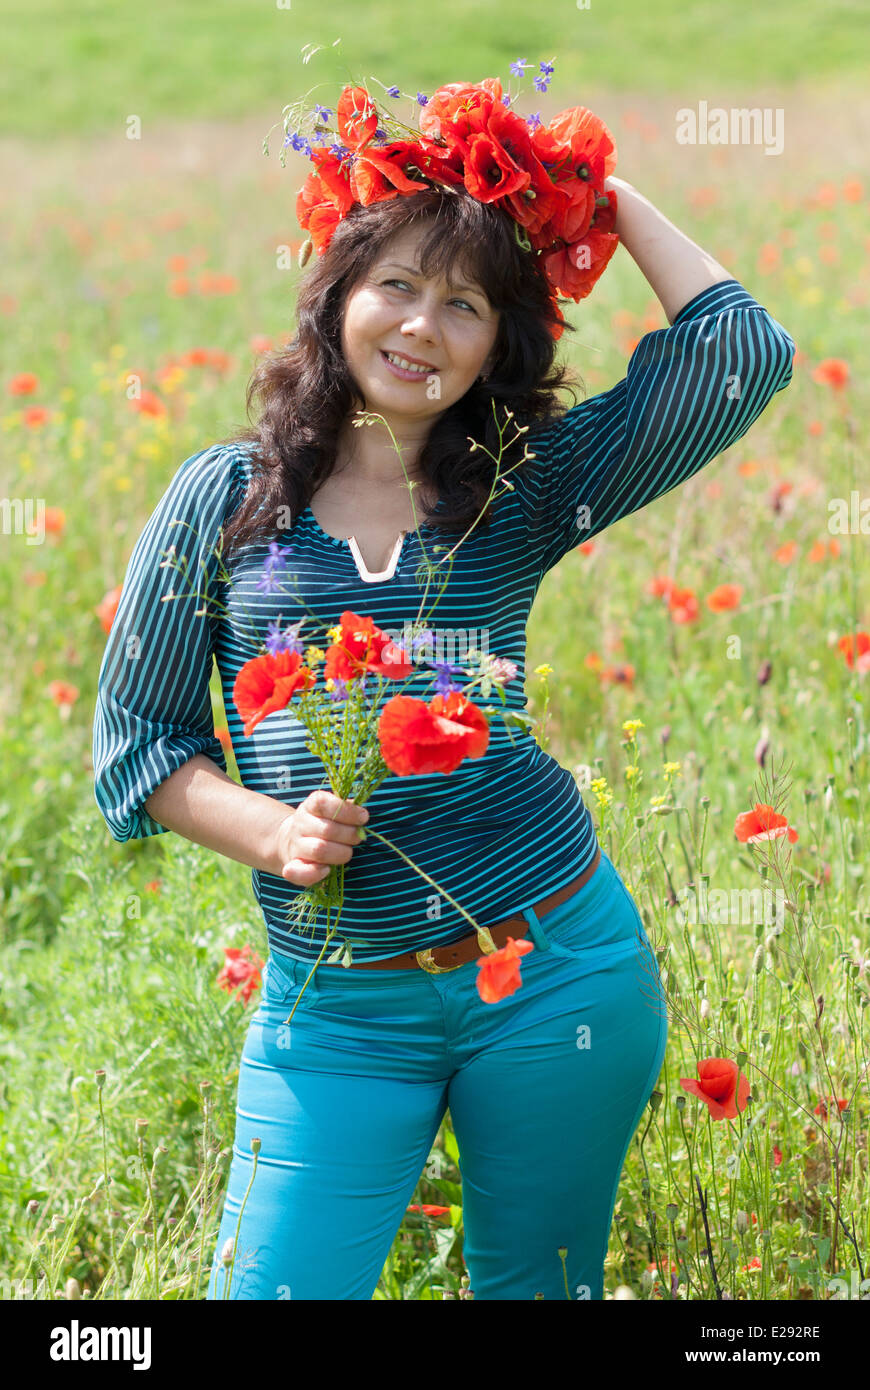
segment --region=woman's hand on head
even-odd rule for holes
[[[281,876],[300,887],[309,887],[324,880],[334,865],[349,863],[356,846],[361,842],[360,830],[370,817],[368,811],[349,800],[343,800],[328,790],[318,789],[310,794],[279,826],[276,837],[277,860],[282,863]]]

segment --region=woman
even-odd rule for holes
[[[270,621],[287,625],[313,612],[332,624],[348,608],[398,636],[420,609],[420,553],[464,532],[487,498],[506,405],[529,432],[504,431],[508,462],[532,452],[459,548],[432,627],[445,640],[460,632],[518,668],[505,690],[507,711],[522,711],[526,621],[542,577],[572,548],[686,480],[744,433],[791,376],[792,338],[737,281],[623,180],[607,180],[619,192],[616,230],[661,302],[671,326],[643,336],[614,388],[557,414],[551,298],[544,276],[501,212],[459,191],[428,190],[351,209],[300,289],[297,340],[261,367],[256,382],[265,406],[257,430],[185,461],[135,546],[101,672],[94,744],[97,801],[117,841],[173,830],[253,868],[252,884],[267,923],[271,953],[241,1059],[235,1147],[208,1298],[370,1299],[448,1106],[461,1157],[465,1262],[476,1299],[565,1298],[603,1298],[603,1265],[623,1159],[660,1071],[668,1031],[657,968],[635,903],[597,839],[574,779],[530,737],[494,715],[487,754],[446,776],[389,777],[370,798],[371,822],[505,945],[508,936],[528,938],[520,990],[489,1005],[476,992],[480,947],[466,920],[399,857],[357,831],[369,813],[321,788],[323,768],[307,749],[301,725],[270,716],[246,739],[231,699],[235,676]],[[326,937],[321,913],[309,935],[287,923],[288,906],[336,864],[346,865],[341,927],[353,944],[350,968],[324,961],[302,989]],[[214,545],[221,527],[234,563],[226,619],[205,622],[195,597],[161,604],[174,586],[159,558],[174,540],[191,573],[215,578]],[[208,698],[214,651],[243,787],[228,777]],[[276,535],[293,547],[279,593],[262,584],[264,557]],[[401,464],[383,421],[354,429],[358,409],[384,417],[403,451]]]

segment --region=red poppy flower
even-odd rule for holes
[[[506,945],[498,950],[483,957],[478,962],[477,988],[480,997],[484,1003],[497,1002],[515,992],[522,984],[520,972],[520,957],[534,949],[534,943],[528,940],[508,937]]]
[[[412,1204],[407,1207],[407,1211],[421,1211],[425,1216],[436,1217],[449,1214],[450,1210],[449,1206],[445,1206],[426,1204],[420,1205],[416,1204]]]
[[[742,586],[730,583],[721,584],[707,596],[705,601],[710,610],[716,612],[738,608],[742,591]]]
[[[374,148],[369,148],[357,157],[350,171],[349,184],[352,193],[364,205],[403,194],[410,194],[428,187],[426,183],[411,176],[405,167],[411,165],[417,171],[422,172],[421,165],[432,164],[431,158],[419,144],[402,139]],[[446,180],[450,178],[450,171],[445,167]]]
[[[296,213],[300,226],[309,233],[318,255],[323,255],[337,225],[355,203],[349,185],[348,164],[328,149],[316,149],[313,155],[315,170],[308,175],[296,198]]]
[[[781,1150],[778,1145],[774,1144],[772,1149],[774,1166],[779,1166],[783,1160],[783,1155]]]
[[[338,131],[342,144],[357,152],[369,143],[377,130],[378,118],[374,103],[365,88],[359,86],[355,87],[348,85],[343,90],[337,104],[336,113]]]
[[[244,735],[250,737],[255,727],[272,713],[286,708],[296,691],[311,689],[316,683],[316,678],[309,668],[302,665],[302,658],[298,652],[283,651],[275,655],[266,655],[255,658],[244,664],[238,673],[233,686],[233,704],[244,722]]]
[[[167,415],[167,407],[157,394],[147,388],[142,390],[140,397],[129,399],[128,404],[130,409],[139,413],[156,417],[161,417]]]
[[[376,625],[370,616],[364,618],[350,610],[344,610],[340,618],[341,637],[327,649],[324,670],[324,679],[339,678],[345,681],[356,679],[370,672],[395,680],[407,679],[413,669],[413,664],[403,649],[396,644]]]
[[[464,758],[482,757],[489,745],[489,726],[485,715],[458,692],[452,691],[446,696],[436,695],[428,707],[423,701],[402,695],[395,696],[383,707],[378,726],[378,737],[383,758],[389,768],[398,775],[416,775],[454,771]]]
[[[324,680],[353,681],[371,671],[377,676],[385,676],[394,681],[407,680],[414,668],[406,652],[377,627],[371,617],[362,617],[346,608],[338,622],[342,634],[336,642],[327,648],[327,659],[324,664]]]
[[[496,78],[485,78],[479,84],[469,83],[446,84],[434,92],[419,114],[419,129],[433,140],[441,139],[449,144],[468,139],[470,135],[484,130],[495,103],[502,104],[503,91],[500,80]]]
[[[80,693],[77,687],[61,679],[50,682],[48,689],[49,695],[59,707],[70,706],[75,703]]]
[[[66,515],[63,509],[54,507],[46,507],[43,516],[43,525],[46,533],[55,534],[59,535],[63,533],[66,525]]]
[[[828,1105],[829,1101],[834,1101],[833,1096],[826,1099],[822,1099],[814,1109],[814,1113],[819,1115],[826,1120],[828,1116]],[[837,1098],[836,1104],[840,1112],[848,1106],[848,1100]]]
[[[793,844],[799,838],[798,832],[788,826],[787,819],[774,811],[772,807],[763,803],[756,803],[754,810],[742,813],[735,820],[734,832],[740,843],[757,843],[764,840],[776,839],[786,834]]]
[[[100,603],[94,610],[99,619],[105,634],[109,633],[116,614],[123,586],[119,585],[106,593]]]
[[[600,670],[599,677],[601,681],[624,684],[632,690],[636,672],[634,667],[629,662],[614,666],[607,666]]]
[[[35,393],[39,385],[39,380],[35,374],[27,372],[17,374],[8,383],[7,388],[10,394],[15,395],[27,395]]]
[[[533,162],[530,183],[526,189],[503,197],[497,205],[503,209],[524,228],[534,249],[539,250],[539,243],[543,239],[546,246],[550,246],[555,235],[554,226],[555,219],[573,217],[575,205],[561,190],[555,187],[543,167],[540,179],[535,175]],[[577,222],[582,221],[583,211],[582,207],[577,214]],[[589,217],[587,216],[583,227],[588,227]],[[506,146],[509,155],[512,147]]]
[[[691,588],[681,589],[673,588],[668,596],[668,606],[672,621],[678,624],[686,624],[698,620],[699,608],[695,593]]]
[[[837,645],[850,669],[856,669],[862,673],[870,669],[870,634],[862,631],[853,635],[848,634],[840,638]]]
[[[588,177],[582,171],[587,166],[589,180],[596,188],[603,188],[605,180],[615,171],[617,156],[616,147],[611,134],[605,123],[586,107],[579,106],[562,111],[550,121],[545,131],[553,136],[557,143],[568,150],[573,173],[580,177]],[[546,133],[542,129],[540,138]]]
[[[819,383],[828,385],[836,391],[843,390],[850,378],[850,371],[848,365],[843,359],[835,358],[828,358],[819,363],[812,374],[813,380]]]
[[[262,982],[260,971],[264,964],[263,959],[253,951],[249,944],[241,948],[224,948],[225,962],[218,975],[216,982],[219,987],[230,993],[238,991],[237,997],[241,1003],[246,1004],[254,990],[260,987]]]
[[[684,1090],[697,1096],[707,1105],[712,1119],[716,1121],[726,1118],[732,1119],[745,1109],[749,1095],[749,1081],[738,1070],[736,1063],[728,1059],[714,1057],[701,1060],[697,1065],[699,1079],[679,1078],[679,1084]]]
[[[349,183],[349,162],[334,153],[331,148],[314,151],[315,172],[309,175],[306,183],[309,187],[305,202],[312,206],[324,200],[333,204],[343,216],[354,205]]]
[[[473,197],[484,203],[491,203],[502,197],[523,191],[529,187],[531,180],[529,173],[518,166],[495,137],[487,131],[472,135],[463,151],[464,159],[464,185]]]
[[[588,296],[619,244],[618,236],[591,227],[586,234],[577,241],[542,254],[543,266],[549,280],[564,296],[578,301]]]
[[[663,597],[667,600],[676,587],[674,582],[669,576],[655,575],[646,583],[645,592],[650,595],[656,597]]]

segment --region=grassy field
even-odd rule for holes
[[[72,7],[50,0],[12,5],[0,4],[4,25],[5,71],[0,83],[0,131],[52,140],[72,130],[94,132],[117,125],[133,110],[146,122],[156,118],[239,118],[269,101],[288,100],[304,44],[326,49],[306,71],[306,85],[374,75],[413,93],[452,79],[477,80],[493,72],[505,72],[515,57],[554,59],[564,92],[581,94],[588,86],[659,93],[685,91],[691,100],[724,84],[729,92],[767,90],[771,84],[849,85],[860,92],[864,71],[866,15],[861,0],[792,0],[786,5],[719,4],[665,0],[650,6],[643,0],[590,0],[586,9],[569,0],[557,10],[537,11],[521,0],[444,0],[435,8],[419,3],[397,6],[390,0],[374,0],[365,6],[337,0],[319,6],[304,0],[259,6],[229,0],[155,0],[146,14],[129,0],[89,0]]]
[[[869,1240],[868,1111],[867,673],[847,664],[839,638],[870,629],[870,570],[865,529],[831,530],[831,501],[859,492],[869,392],[861,367],[869,284],[865,159],[868,103],[826,96],[825,76],[855,72],[858,6],[793,4],[781,33],[764,7],[749,7],[722,41],[718,6],[590,9],[539,29],[520,5],[444,7],[412,53],[395,30],[395,7],[331,6],[325,30],[299,5],[252,20],[240,6],[165,6],[165,20],[95,4],[76,11],[37,5],[16,19],[4,94],[4,143],[0,497],[45,499],[53,523],[41,547],[4,533],[0,553],[4,665],[0,688],[0,928],[0,1238],[7,1254],[0,1298],[83,1294],[87,1297],[201,1298],[213,1247],[230,1143],[239,1053],[251,1011],[216,987],[225,946],[267,947],[245,868],[172,835],[117,846],[94,805],[90,757],[95,685],[105,637],[98,607],[119,582],[140,529],[181,460],[244,422],[244,390],[257,350],[291,331],[296,272],[277,269],[276,247],[301,241],[291,196],[306,169],[264,160],[259,144],[283,104],[330,71],[298,63],[300,43],[343,35],[353,69],[424,86],[456,77],[449,53],[462,44],[466,74],[502,73],[514,57],[560,57],[552,91],[520,108],[548,115],[576,101],[581,79],[594,73],[594,102],[619,140],[618,170],[718,259],[783,323],[798,344],[794,380],[747,436],[681,489],[567,557],[545,581],[530,624],[527,689],[540,740],[564,765],[598,778],[584,793],[604,845],[633,891],[659,955],[672,1009],[666,1065],[625,1164],[606,1269],[607,1296],[627,1285],[638,1299],[715,1297],[695,1179],[705,1188],[717,1280],[736,1299],[857,1298]],[[463,1297],[462,1216],[456,1144],[446,1120],[413,1200],[441,1213],[409,1212],[375,1295],[388,1300]],[[592,395],[620,379],[637,338],[667,321],[641,274],[622,249],[590,298],[568,312],[579,329],[570,352]],[[813,79],[814,91],[785,88],[786,150],[774,160],[756,148],[684,148],[673,143],[674,96],[691,71],[690,96],[738,102],[741,81]],[[709,892],[780,888],[788,905],[780,929],[735,912],[719,924],[680,922],[676,899],[706,874]],[[752,1103],[735,1121],[715,1121],[678,1083],[711,1055],[736,1059],[751,1083]],[[778,805],[800,838],[758,850],[735,839],[735,820],[758,800]],[[648,586],[663,574],[698,597],[698,617],[682,624]],[[139,90],[158,124],[135,145],[116,134]],[[154,397],[154,414],[130,410],[125,380],[135,370]],[[740,586],[737,606],[716,612],[705,600],[721,584]],[[826,358],[850,370],[843,389],[818,377]],[[299,25],[281,53],[277,25]],[[215,727],[226,724],[215,674]]]

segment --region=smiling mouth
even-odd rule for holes
[[[414,365],[404,367],[396,360],[400,355],[389,353],[384,350],[380,350],[381,356],[395,371],[408,379],[417,378],[424,379],[432,373],[437,373],[439,369],[430,366]]]

